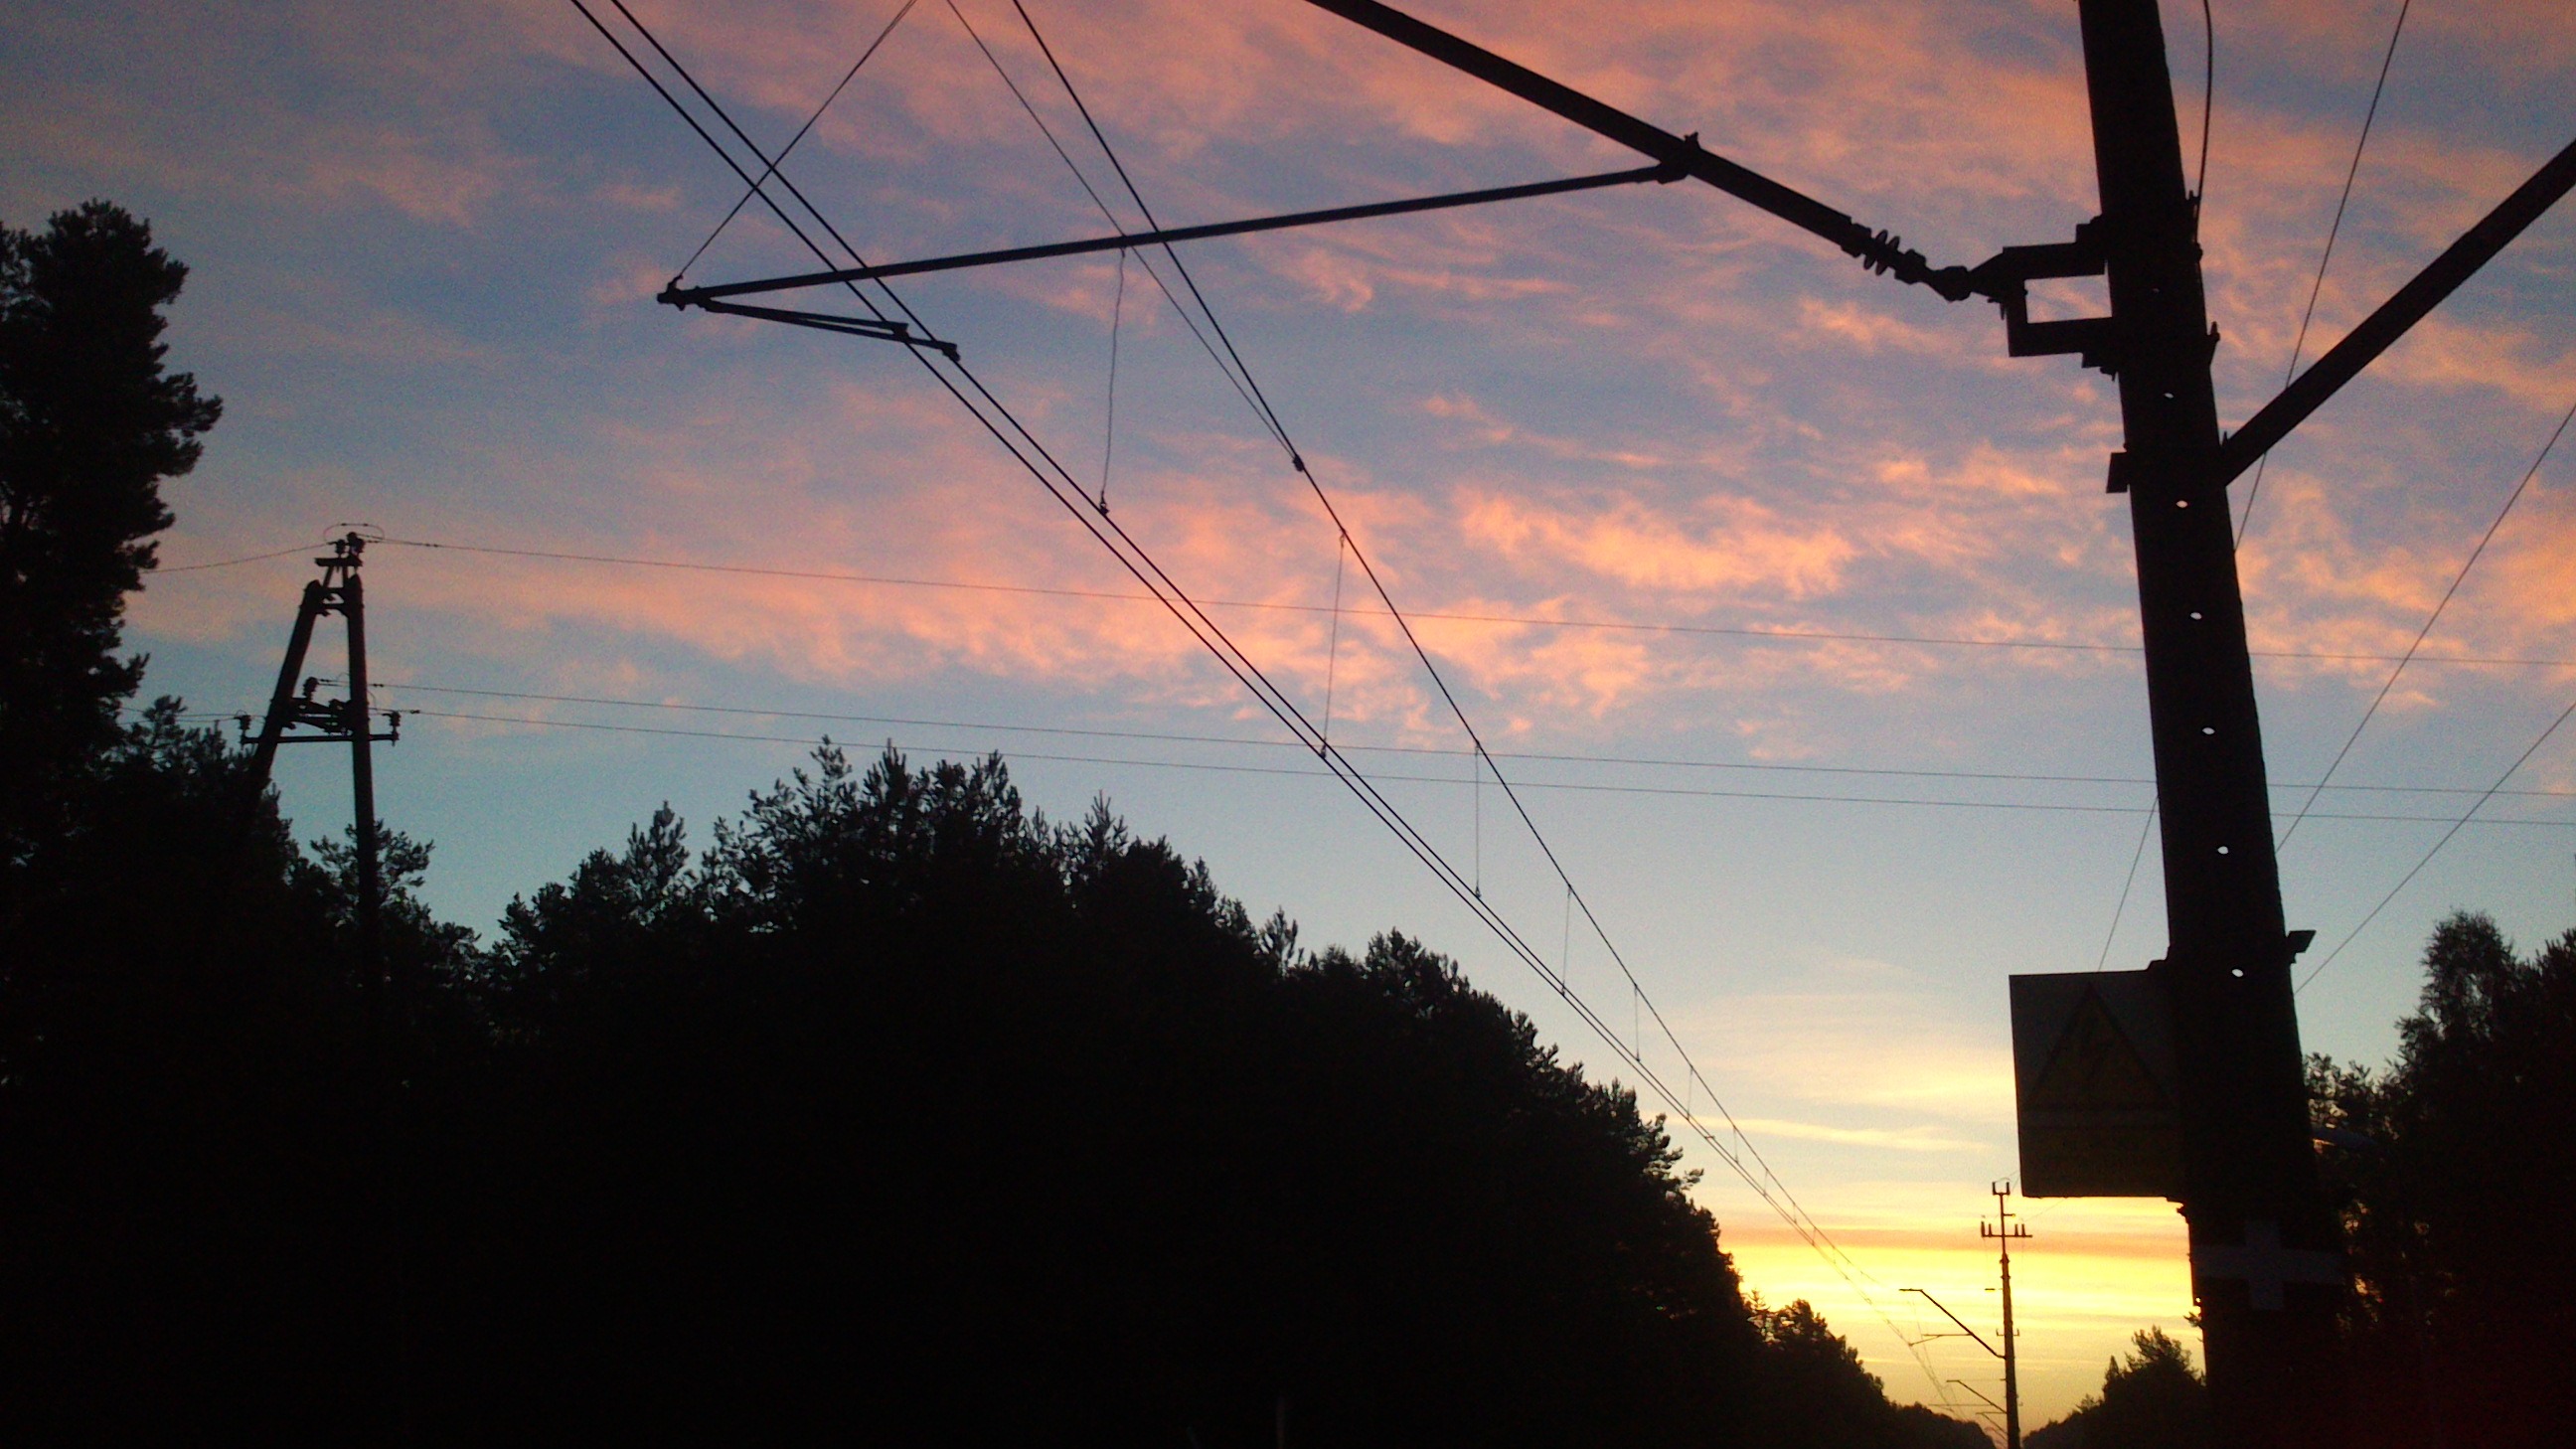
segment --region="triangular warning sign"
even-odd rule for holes
[[[2088,989],[2024,1102],[2029,1107],[2076,1109],[2150,1109],[2170,1106],[2169,1098],[2134,1045],[2121,1030],[2098,994]]]

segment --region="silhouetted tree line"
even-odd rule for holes
[[[1135,839],[1103,804],[1071,826],[1025,811],[999,759],[914,770],[890,752],[863,770],[829,747],[693,850],[669,810],[511,907],[488,947],[420,904],[428,847],[388,834],[384,978],[359,957],[347,847],[301,847],[240,754],[165,700],[120,726],[142,663],[115,658],[120,612],[216,405],[161,367],[160,315],[186,275],[125,213],[95,202],[35,233],[0,231],[2,739],[14,741],[0,810],[0,1432],[13,1442],[1110,1442],[1181,1445],[1622,1443],[1961,1447],[1983,1441],[1972,1427],[1889,1403],[1812,1310],[1750,1304],[1663,1131],[1624,1089],[1589,1081],[1446,959],[1395,933],[1360,954],[1305,950],[1283,915],[1258,923],[1164,842]],[[95,375],[81,394],[48,359],[78,355]]]

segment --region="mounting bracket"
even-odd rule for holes
[[[2117,375],[2115,322],[2109,316],[2033,323],[2028,316],[2028,281],[2104,275],[2108,261],[2099,218],[2078,225],[2073,242],[2007,247],[1969,273],[1976,292],[1993,299],[2002,310],[2006,326],[2008,355],[2018,357],[2079,353],[2082,366]]]

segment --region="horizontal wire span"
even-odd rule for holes
[[[2153,807],[2131,805],[1957,800],[1569,782],[1520,781],[1521,788],[1561,792],[2071,814],[2146,815]],[[775,735],[414,708],[401,711],[411,717],[661,737],[814,747],[828,742],[828,736]],[[888,741],[906,750],[952,757],[998,753],[1006,759],[1322,779],[1337,778],[1330,770],[1125,756],[1095,756]],[[2369,813],[2314,813],[2310,819],[2390,823],[2452,823],[2452,817]],[[1451,776],[1370,772],[1370,781],[1467,788],[1471,782]],[[2576,821],[2483,819],[2479,825],[2576,829]],[[201,718],[232,719],[232,714],[208,713]]]
[[[1304,751],[1295,741],[1235,736],[859,714],[743,705],[718,705],[401,682],[376,681],[377,689],[502,699],[759,718],[996,732]],[[2024,783],[2153,786],[2151,777],[2081,775],[1802,764],[1770,761],[1712,761],[1668,757],[1597,755],[1560,752],[1489,750],[1486,758],[1551,763]],[[1471,757],[1473,749],[1422,745],[1344,743],[1335,746],[1344,753]],[[2479,788],[2387,785],[2330,785],[2334,792],[2423,795],[2481,795]],[[2510,797],[2576,800],[2576,791],[2534,789],[2493,792]],[[2281,792],[2309,789],[2309,784],[2283,782],[2270,787]]]
[[[1817,642],[1839,642],[2131,655],[2142,653],[2142,646],[2116,643],[1880,633],[1509,614],[1406,610],[1405,618],[1451,623]],[[836,583],[1155,604],[1153,595],[1126,591],[1064,588],[726,564],[388,537],[371,542],[416,549],[526,559]],[[2533,668],[2576,668],[2576,659],[2418,654],[2411,664]],[[2403,656],[2379,653],[2256,649],[2252,657],[2325,663],[2393,663]],[[1335,612],[1329,605],[1230,599],[1197,599],[1201,607],[1322,615]],[[215,563],[158,569],[161,574],[220,568],[281,557],[303,550],[293,548]],[[1345,605],[1340,613],[1390,617],[1382,606]]]

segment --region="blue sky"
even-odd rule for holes
[[[380,704],[419,712],[378,770],[383,815],[439,846],[430,899],[475,924],[669,799],[703,833],[799,757],[779,736],[1008,754],[1032,804],[1069,816],[1100,794],[1321,944],[1401,927],[1452,953],[1582,1060],[1609,1055],[1169,621],[1114,566],[897,348],[661,309],[651,299],[736,198],[735,184],[566,3],[362,9],[295,4],[6,6],[0,218],[19,226],[94,194],[130,205],[193,270],[172,353],[228,405],[161,553],[179,567],[289,547],[357,522],[394,540],[911,580],[897,585],[376,545],[366,570]],[[1187,260],[1261,385],[1628,961],[1727,1106],[1904,1329],[1898,1285],[1988,1303],[1973,1217],[2013,1164],[2004,977],[2147,961],[2163,943],[2155,851],[2129,876],[2151,794],[2124,502],[2101,492],[2115,399],[2068,358],[2006,360],[1994,311],[1900,287],[1708,190],[1687,183],[1196,245]],[[1331,684],[1336,737],[1616,1023],[1634,1009],[1600,945],[1564,928],[1565,900],[1383,616],[1332,612],[1336,540],[1309,495],[1141,268],[1092,257],[916,280],[904,295],[1080,476],[1100,476],[1113,318],[1121,368],[1107,486],[1114,512],[1312,713]],[[2066,235],[2095,209],[2071,6],[2034,0],[1564,7],[1452,2],[1421,13],[1960,262]],[[2241,552],[2273,778],[2315,782],[2576,395],[2576,215],[2561,207],[2275,454]],[[1625,167],[1606,144],[1289,0],[1031,6],[1159,217],[1180,223]],[[2290,919],[2337,943],[2576,694],[2576,448],[2539,473],[2426,642],[2409,668],[2282,855]],[[2223,417],[2239,421],[2280,385],[2396,6],[2222,2],[2205,228]],[[2576,132],[2576,24],[2541,0],[2412,12],[2304,349],[2311,358]],[[1094,235],[1106,225],[943,2],[918,5],[817,126],[787,170],[873,259]],[[2527,943],[2576,923],[2576,738],[2560,735],[2449,845],[2301,999],[2311,1048],[2384,1059],[2432,920],[2475,906]],[[2034,1413],[2062,1412],[2132,1328],[2188,1312],[2178,1220],[2160,1203],[2033,1203],[2039,1239],[2020,1268]],[[635,8],[765,144],[790,135],[892,12],[892,3],[656,4]],[[309,565],[299,556],[157,577],[131,616],[155,689],[215,710],[257,707]],[[1928,1376],[1868,1304],[1696,1147],[1708,1201],[1757,1291],[1815,1298],[1903,1397],[1986,1372],[1971,1346],[1936,1340]],[[1112,180],[1007,3],[959,2],[1097,186]],[[801,268],[783,232],[746,214],[688,272],[702,282]],[[345,781],[321,752],[288,753],[279,782],[308,836],[346,823]],[[2200,10],[2167,6],[2186,137],[2199,134]]]

